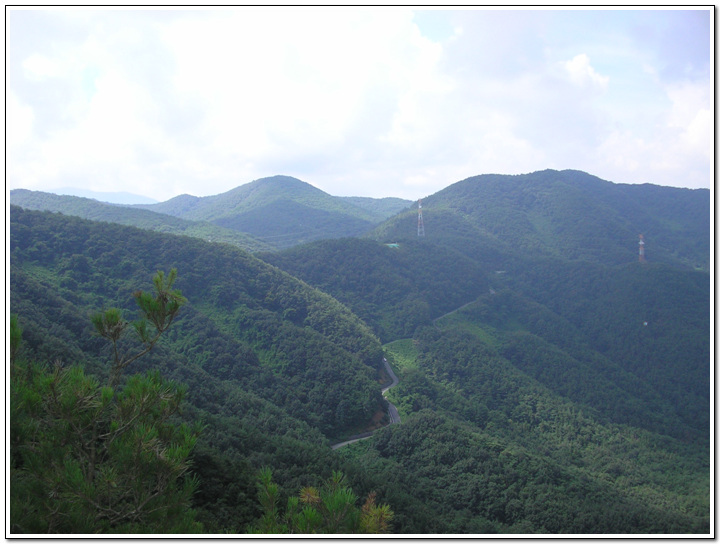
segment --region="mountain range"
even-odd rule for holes
[[[86,218],[141,226],[157,231],[180,233],[234,244],[251,251],[274,248],[278,249],[318,239],[361,234],[412,203],[396,198],[375,199],[356,197],[334,197],[304,182],[288,176],[275,176],[257,180],[221,194],[207,197],[180,195],[165,202],[121,207],[86,199],[18,189],[10,192],[11,203],[31,209],[57,211]]]
[[[545,171],[516,176],[480,175],[458,182],[421,200],[425,235],[418,237],[418,204],[399,199],[335,198],[297,179],[279,176],[252,182],[215,197],[182,196],[150,206],[113,206],[85,199],[18,190],[11,191],[10,236],[10,307],[23,328],[23,357],[58,368],[78,364],[97,377],[106,375],[108,351],[93,333],[88,315],[111,305],[132,316],[133,295],[158,270],[178,269],[177,286],[189,300],[159,346],[132,371],[157,370],[188,387],[182,421],[204,423],[190,461],[200,485],[189,508],[206,533],[244,532],[264,515],[256,478],[261,467],[272,467],[282,503],[342,470],[360,497],[370,493],[394,511],[393,532],[401,534],[703,534],[711,532],[710,445],[710,191],[613,184],[580,171]],[[386,358],[400,381],[383,399],[380,390],[390,381],[382,360]],[[402,423],[389,425],[387,401],[398,407]],[[371,437],[334,450],[329,446],[359,434]],[[639,259],[639,234],[645,239],[645,260]]]
[[[470,245],[482,239],[498,248],[509,246],[531,256],[541,255],[611,264],[627,263],[632,253],[636,253],[640,234],[644,237],[648,257],[654,261],[709,270],[710,191],[643,185],[614,184],[583,172],[547,170],[523,175],[480,175],[458,182],[424,199],[424,218],[428,235],[438,240],[445,236],[467,238]],[[395,198],[334,197],[309,184],[288,176],[274,176],[247,183],[225,193],[206,197],[181,195],[161,203],[118,206],[87,199],[19,189],[10,191],[11,203],[30,209],[55,211],[95,220],[102,220],[232,243],[250,251],[277,250],[320,239],[366,236],[390,240],[416,236],[417,204],[407,200]]]

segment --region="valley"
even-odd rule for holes
[[[193,487],[176,519],[167,515],[158,532],[249,533],[262,525],[294,527],[290,518],[297,495],[343,474],[361,506],[366,496],[392,509],[391,533],[412,535],[703,535],[711,532],[711,276],[709,191],[613,184],[582,172],[549,170],[516,176],[482,175],[458,182],[422,200],[425,236],[417,237],[418,204],[400,199],[336,198],[288,175],[257,180],[215,197],[182,196],[151,205],[115,206],[88,199],[17,190],[10,193],[10,309],[23,333],[15,360],[31,369],[14,374],[11,399],[19,432],[11,434],[11,528],[19,534],[51,531],[40,516],[50,484],[32,478],[32,421],[47,421],[25,413],[34,377],[78,368],[104,382],[113,351],[95,332],[89,316],[114,307],[129,321],[137,310],[135,293],[147,288],[157,271],[178,270],[175,285],[186,301],[154,349],[130,365],[116,395],[121,395],[135,376],[154,372],[186,388],[182,408],[171,421],[200,428],[192,448],[186,450],[187,472],[177,480]],[[106,532],[153,532],[150,516],[129,523],[102,519],[84,528]],[[66,475],[57,489],[89,484],[78,476]],[[67,501],[67,520],[78,507],[92,512],[90,503]],[[645,263],[638,258],[638,234],[647,242]],[[259,484],[265,467],[272,469],[272,483]],[[274,506],[257,490],[273,488]]]

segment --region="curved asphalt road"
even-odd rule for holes
[[[383,358],[383,362],[385,366],[386,370],[392,381],[389,385],[382,389],[382,394],[384,398],[387,391],[398,384],[399,380],[388,363],[386,358]],[[388,402],[388,413],[390,421],[390,424],[399,423],[401,422],[397,408],[393,404]],[[333,450],[352,443],[371,437],[373,432],[368,433],[363,433],[362,436],[359,436],[350,440],[338,443],[331,446]]]
[[[387,372],[392,380],[391,384],[382,389],[382,393],[385,398],[385,396],[387,391],[398,384],[399,380],[390,366],[386,358],[382,358]],[[393,404],[388,402],[388,412],[390,419],[390,424],[397,423],[401,422],[399,414],[397,408]]]

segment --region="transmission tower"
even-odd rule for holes
[[[421,199],[419,199],[418,204],[418,237],[424,237],[425,235],[424,225],[422,213],[422,206]]]
[[[645,259],[645,247],[644,249],[645,244],[643,234],[639,234],[639,262],[642,263],[646,262]]]

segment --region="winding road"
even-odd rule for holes
[[[338,443],[331,446],[333,450],[352,443],[371,437],[375,431],[371,431],[352,436],[349,440]],[[381,390],[384,398],[387,391],[398,384],[399,380],[390,366],[386,358],[382,358],[385,366],[386,370],[392,381],[389,385]],[[388,412],[390,424],[401,423],[400,417],[397,409],[393,404],[388,402]],[[433,319],[432,323],[437,328],[439,328],[436,322],[441,319],[458,311],[478,301],[475,299],[437,318]],[[495,293],[491,288],[491,293]]]
[[[386,370],[392,381],[389,385],[383,388],[381,392],[384,398],[386,395],[387,391],[398,384],[399,380],[390,366],[386,358],[383,358],[383,362],[385,366]],[[371,437],[375,433],[372,431],[351,437],[349,440],[332,445],[331,448],[334,450],[346,445]],[[393,404],[388,402],[388,413],[390,421],[390,424],[400,423],[401,421],[398,410]]]

